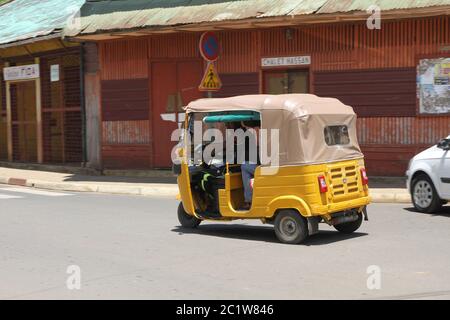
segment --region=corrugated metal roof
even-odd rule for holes
[[[353,11],[366,11],[371,5],[375,5],[379,7],[382,11],[403,9],[422,8],[436,6],[443,6],[450,5],[450,0],[328,0],[327,2],[317,13],[321,14],[324,13],[352,12]]]
[[[324,4],[326,0],[248,0],[176,0],[172,1],[150,0],[115,0],[111,1],[87,1],[81,10],[80,30],[65,30],[66,36],[73,36],[81,34],[88,34],[110,30],[121,30],[125,29],[164,26],[172,26],[184,24],[190,24],[214,21],[239,20],[251,18],[259,18],[266,17],[308,14],[315,12]]]
[[[120,30],[155,27],[162,27],[232,20],[237,20],[283,16],[294,16],[327,13],[334,13],[356,11],[366,11],[372,4],[376,4],[383,10],[420,8],[425,7],[450,5],[450,0],[326,0],[164,0],[88,0],[82,8],[81,13],[81,19],[78,19],[76,24],[77,28],[65,30],[65,36],[85,35],[115,30]]]
[[[86,0],[15,0],[0,7],[0,44],[4,44],[51,34],[57,30],[62,30],[64,27],[68,18],[78,11]]]

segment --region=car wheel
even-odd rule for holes
[[[196,228],[201,222],[201,220],[200,220],[195,217],[190,215],[185,211],[182,203],[180,203],[178,207],[178,219],[182,227],[189,228]]]
[[[439,197],[431,179],[425,174],[421,174],[413,179],[411,191],[412,199],[414,206],[419,212],[428,213],[436,212],[440,209],[442,205],[442,201]]]
[[[350,234],[358,230],[362,223],[363,217],[364,216],[360,213],[358,213],[358,219],[354,221],[340,224],[334,226],[335,229],[340,232],[346,234]]]
[[[280,242],[288,244],[298,244],[304,241],[308,236],[308,230],[307,223],[306,219],[301,216],[297,211],[293,210],[281,210],[277,215],[275,219],[274,224],[275,233]]]

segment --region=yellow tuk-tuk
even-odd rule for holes
[[[182,227],[195,228],[204,220],[227,221],[239,219],[258,219],[265,223],[273,224],[277,238],[283,243],[296,244],[317,233],[320,221],[332,226],[340,232],[349,233],[356,231],[367,217],[366,207],[370,202],[367,176],[361,151],[357,142],[356,127],[356,115],[352,108],[333,98],[322,98],[309,94],[288,94],[284,95],[252,95],[223,98],[201,99],[190,103],[185,109],[186,115],[179,144],[173,153],[175,158],[174,171],[178,176],[179,198],[178,218]],[[245,130],[242,125],[248,121],[256,121],[258,126],[258,151],[259,160],[251,183],[252,191],[250,208],[242,209],[244,202],[244,188],[241,169],[242,162],[236,161],[236,151],[217,152],[221,147],[234,146],[237,150],[243,143],[235,138],[225,143],[214,135],[222,133],[228,134],[239,129]],[[205,159],[205,150],[213,150],[213,161]],[[213,129],[214,134],[204,134],[209,129]],[[196,139],[196,134],[202,138]]]

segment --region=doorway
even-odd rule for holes
[[[8,151],[7,128],[7,121],[6,104],[5,83],[2,76],[0,74],[0,82],[1,80],[0,87],[0,160],[7,160],[8,158]]]
[[[309,93],[309,71],[304,69],[300,70],[296,69],[290,70],[284,70],[268,71],[264,73],[264,93],[269,94],[278,94],[301,93]]]
[[[37,162],[37,125],[36,102],[36,86],[35,81],[26,81],[22,82],[12,83],[10,87],[11,97],[12,139],[13,161],[28,162]]]
[[[151,100],[152,134],[152,166],[155,168],[166,168],[172,166],[171,152],[176,143],[175,141],[171,141],[171,136],[173,131],[178,128],[178,122],[184,119],[184,114],[183,107],[192,101],[200,98],[204,95],[197,89],[201,81],[203,69],[203,63],[198,60],[187,60],[189,61],[165,62],[154,62],[151,66]]]

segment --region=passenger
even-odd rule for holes
[[[246,157],[245,161],[241,164],[241,171],[243,183],[244,193],[244,200],[245,202],[242,208],[244,210],[249,210],[251,206],[253,190],[253,186],[251,184],[256,169],[259,164],[259,137],[260,121],[248,121],[241,123],[244,128],[248,130],[252,129],[251,131],[254,135],[253,139],[249,139],[248,147],[246,151]],[[251,159],[250,155],[251,155],[253,150],[253,155],[256,151],[256,163],[255,159]]]

